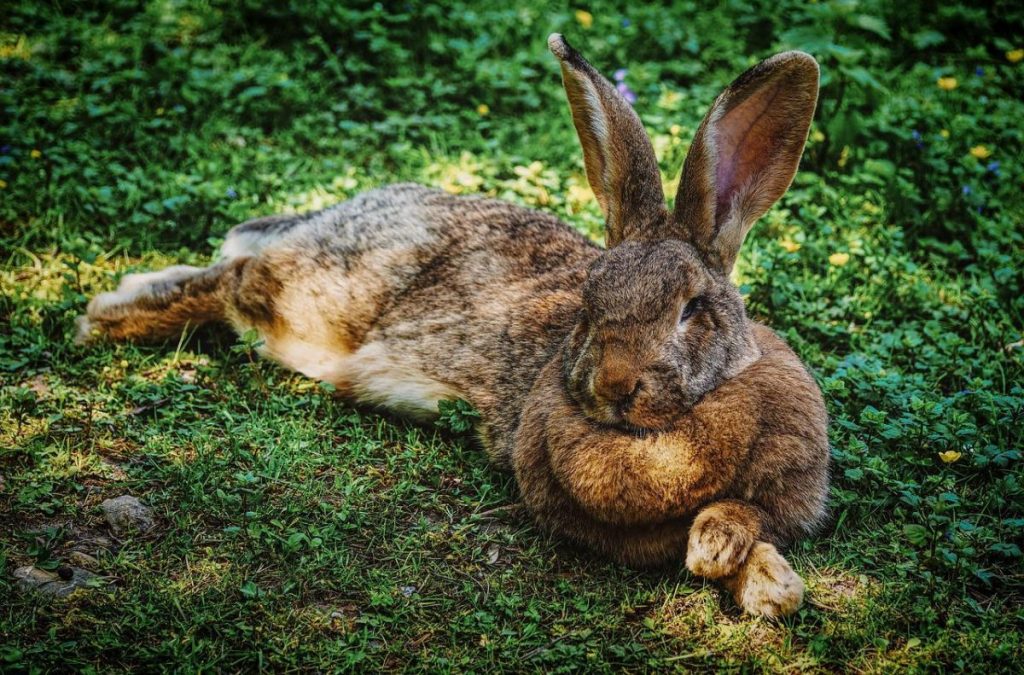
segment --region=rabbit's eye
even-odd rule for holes
[[[684,322],[694,315],[701,307],[703,300],[701,295],[690,300],[683,309],[680,318],[680,323]]]

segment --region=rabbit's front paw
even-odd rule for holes
[[[788,615],[796,611],[802,603],[804,591],[804,583],[773,545],[763,542],[757,542],[752,549],[746,561],[731,586],[736,602],[748,613],[770,617],[778,617]]]
[[[686,559],[686,567],[696,575],[714,579],[734,575],[746,559],[754,542],[754,538],[748,527],[723,517],[712,509],[706,510],[696,517],[690,531]]]

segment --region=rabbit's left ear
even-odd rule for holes
[[[807,53],[792,51],[773,56],[745,72],[720,94],[698,129],[685,163],[676,198],[675,217],[677,232],[702,252],[709,263],[727,274],[732,268],[743,240],[753,225],[787,190],[797,170],[817,101],[819,72],[817,62]]]
[[[574,123],[583,148],[586,172],[591,187],[604,213],[606,222],[606,244],[610,248],[627,239],[656,239],[669,222],[658,167],[653,148],[638,116],[622,95],[558,34],[551,34],[547,45],[561,63],[563,81],[571,109]]]

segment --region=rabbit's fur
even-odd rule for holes
[[[653,149],[633,109],[562,37],[553,34],[548,44],[559,59],[590,182],[606,217],[608,250],[600,249],[550,215],[492,199],[453,196],[409,183],[381,188],[316,214],[262,218],[234,227],[223,244],[221,261],[206,269],[180,267],[124,278],[118,290],[94,298],[79,323],[79,338],[150,340],[177,336],[184,327],[218,319],[261,335],[263,354],[308,376],[329,381],[349,397],[416,416],[435,415],[440,399],[466,398],[481,412],[480,436],[494,462],[514,470],[524,501],[544,527],[628,564],[647,566],[683,560],[694,573],[722,581],[746,611],[769,615],[789,614],[802,602],[803,583],[775,548],[815,528],[823,517],[828,475],[827,419],[819,390],[796,356],[772,331],[749,320],[729,274],[748,228],[785,192],[796,170],[816,103],[818,69],[812,57],[794,51],[776,56],[747,71],[717,99],[698,131],[686,162],[674,212],[666,209]]]

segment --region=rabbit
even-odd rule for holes
[[[746,71],[717,97],[696,133],[685,163],[673,211],[667,209],[652,145],[632,107],[560,34],[547,41],[560,66],[573,120],[582,144],[586,174],[606,220],[606,248],[601,248],[550,214],[479,196],[456,196],[414,184],[385,186],[314,214],[260,218],[238,225],[227,234],[219,261],[207,268],[179,267],[124,277],[116,291],[95,296],[78,322],[78,340],[158,340],[177,337],[186,326],[217,320],[260,335],[262,354],[295,371],[331,383],[352,401],[381,406],[421,420],[438,415],[438,401],[465,398],[480,412],[478,434],[491,462],[514,472],[522,500],[543,529],[627,565],[650,568],[683,563],[693,574],[720,582],[747,613],[774,617],[793,613],[801,604],[805,586],[778,549],[815,530],[825,517],[829,470],[826,410],[817,384],[796,355],[770,329],[749,319],[730,274],[747,231],[787,190],[797,170],[817,101],[818,65],[801,51],[778,54]]]

